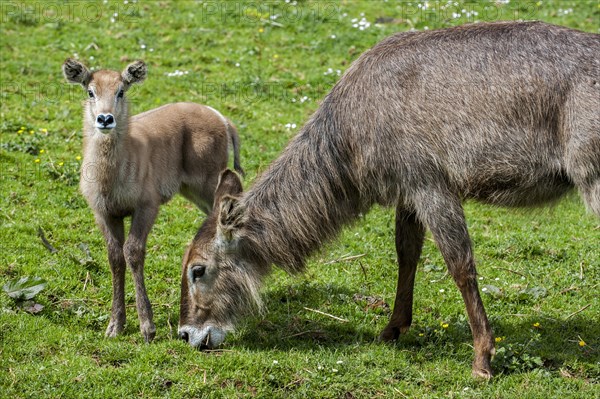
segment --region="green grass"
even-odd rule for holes
[[[393,306],[396,274],[392,211],[376,208],[311,259],[305,276],[290,277],[277,270],[266,282],[264,294],[269,313],[248,318],[218,352],[199,353],[177,339],[180,266],[183,250],[205,217],[180,197],[163,207],[148,243],[146,279],[158,329],[156,341],[147,346],[139,333],[131,277],[127,281],[128,324],[123,335],[111,340],[103,338],[112,295],[104,242],[77,187],[81,132],[81,105],[86,93],[63,82],[60,63],[76,54],[90,66],[122,69],[129,60],[143,58],[149,65],[149,80],[129,92],[134,113],[173,101],[202,101],[220,110],[238,125],[242,138],[242,161],[247,172],[246,187],[277,156],[345,69],[359,54],[393,32],[411,29],[432,29],[480,20],[507,19],[537,19],[599,33],[600,11],[597,1],[463,2],[441,9],[446,2],[430,1],[426,10],[405,2],[300,2],[295,6],[282,1],[270,3],[133,1],[125,2],[1,2],[0,149],[0,283],[24,276],[42,276],[49,284],[35,299],[45,308],[35,316],[17,308],[9,297],[0,292],[0,394],[1,398],[250,397],[366,398],[415,397],[448,398],[591,398],[600,396],[600,246],[600,225],[574,194],[549,210],[517,211],[465,204],[482,286],[487,288],[484,300],[501,352],[492,362],[499,375],[486,384],[471,379],[472,341],[461,298],[431,240],[427,240],[417,274],[413,328],[394,345],[379,344],[375,339],[389,318],[384,307],[368,307],[354,295],[376,296]],[[40,227],[58,252],[51,255],[36,234]],[[372,24],[362,31],[351,25],[362,16]],[[349,321],[342,322],[305,309],[317,309]],[[360,259],[327,264],[333,260],[361,253]],[[189,72],[180,76],[167,76],[177,70]]]

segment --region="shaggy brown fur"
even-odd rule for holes
[[[184,264],[180,332],[193,345],[219,343],[254,295],[253,289],[237,289],[250,281],[252,287],[268,273],[272,263],[290,272],[302,271],[305,259],[349,222],[375,204],[396,207],[396,244],[399,272],[394,314],[380,336],[384,341],[394,340],[411,325],[414,278],[426,228],[430,229],[465,302],[474,341],[473,375],[489,378],[492,374],[490,359],[494,351],[494,340],[478,289],[472,250],[461,202],[467,198],[504,206],[535,206],[556,200],[575,186],[591,211],[600,217],[600,36],[538,22],[502,22],[469,25],[437,31],[400,33],[383,40],[355,61],[285,151],[246,193],[240,193],[235,174],[228,172],[222,176],[223,187],[234,188],[224,195],[188,249]]]
[[[155,333],[151,305],[146,293],[143,274],[146,240],[161,206],[179,192],[207,213],[212,209],[219,173],[227,167],[229,142],[231,141],[234,155],[234,168],[242,173],[239,161],[239,139],[234,125],[217,111],[209,107],[192,103],[169,104],[129,118],[128,107],[125,94],[132,84],[142,82],[146,76],[146,65],[140,61],[130,64],[122,73],[106,70],[91,72],[78,61],[68,59],[63,66],[64,75],[69,82],[81,84],[88,92],[89,98],[84,107],[84,138],[80,188],[93,211],[97,222],[107,242],[109,263],[112,271],[113,297],[111,318],[105,335],[113,337],[123,330],[125,322],[125,303],[124,284],[126,263],[133,273],[141,332],[147,341],[153,340]],[[123,220],[125,216],[132,216],[131,230],[125,240]]]

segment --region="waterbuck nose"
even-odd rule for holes
[[[185,342],[189,342],[189,335],[188,333],[183,331],[179,333],[179,338],[185,341]]]
[[[112,114],[99,114],[97,117],[96,121],[96,125],[101,128],[114,127],[115,120]]]

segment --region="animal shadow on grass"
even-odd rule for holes
[[[241,345],[249,349],[295,348],[300,349],[314,349],[315,345],[331,347],[353,345],[351,344],[372,342],[378,338],[370,324],[350,321],[347,315],[337,314],[336,309],[356,308],[355,312],[364,312],[361,305],[355,302],[353,298],[355,292],[338,285],[326,284],[314,284],[307,282],[300,283],[283,287],[270,291],[263,297],[266,312],[262,315],[249,316],[240,326],[238,332],[233,336],[236,345]],[[328,314],[315,312],[320,311]]]
[[[387,322],[390,314],[381,314],[371,309],[366,311],[364,304],[355,300],[355,292],[339,285],[302,283],[283,287],[267,292],[264,298],[267,309],[266,314],[247,317],[235,334],[226,341],[226,345],[242,346],[251,350],[283,349],[314,350],[316,346],[333,348],[377,342],[379,333]],[[600,322],[589,314],[583,313],[567,319],[557,319],[542,315],[529,317],[509,318],[502,315],[492,315],[491,324],[497,339],[496,346],[497,354],[492,362],[495,373],[504,375],[535,370],[558,371],[562,374],[576,378],[592,378],[590,370],[596,368],[600,357]],[[416,362],[425,360],[438,361],[455,355],[459,361],[470,362],[472,337],[466,318],[461,315],[445,329],[438,322],[424,323],[419,315],[419,309],[415,309],[413,325],[407,333],[402,335],[394,345],[397,350],[407,351]],[[342,321],[307,309],[320,310],[349,321]],[[573,364],[580,364],[579,368],[575,370]]]

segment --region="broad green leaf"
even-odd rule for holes
[[[12,298],[18,301],[29,300],[33,298],[46,287],[47,283],[45,280],[39,277],[30,277],[26,276],[19,279],[15,279],[8,282],[3,286],[3,290]]]

